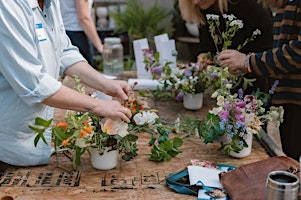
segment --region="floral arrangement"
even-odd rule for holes
[[[222,15],[226,23],[226,27],[224,32],[221,31],[220,26],[219,15],[211,14],[207,14],[206,16],[208,24],[209,24],[209,29],[217,51],[218,53],[220,50],[217,45],[221,42],[222,44],[222,48],[221,50],[225,50],[232,44],[232,40],[238,30],[243,28],[243,21],[239,19],[235,16],[233,14],[229,15],[225,14]],[[245,45],[251,41],[255,41],[254,40],[257,36],[261,34],[260,30],[256,29],[252,34],[251,37],[246,39],[243,44],[241,44],[237,47],[237,51],[238,50],[242,49]]]
[[[198,63],[192,63],[186,64],[178,62],[176,68],[170,66],[170,62],[166,62],[162,67],[159,61],[159,56],[160,56],[158,52],[154,55],[152,50],[148,49],[144,49],[144,54],[145,58],[144,62],[147,68],[153,75],[153,77],[157,77],[159,81],[163,86],[163,90],[172,93],[176,98],[176,100],[181,101],[184,94],[193,94],[202,93],[211,94],[218,89],[224,87],[224,82],[228,82],[227,87],[231,86],[230,89],[236,89],[242,82],[243,89],[247,88],[248,85],[252,85],[252,83],[256,79],[248,79],[241,76],[237,76],[230,74],[227,67],[221,67],[214,64],[209,53],[198,58],[199,59]]]
[[[206,143],[210,143],[220,141],[222,146],[218,149],[224,151],[228,156],[231,151],[238,153],[244,148],[248,146],[245,140],[248,135],[260,133],[262,125],[266,125],[270,122],[275,124],[277,128],[283,120],[283,108],[281,107],[268,106],[270,95],[259,91],[259,90],[249,95],[244,95],[242,89],[238,90],[238,92],[232,95],[229,89],[220,89],[211,95],[217,100],[217,107],[210,109],[205,120],[200,120],[191,118],[181,119],[178,123],[178,131],[190,132],[191,133],[196,134]],[[276,81],[274,84],[273,89],[270,91],[271,95],[278,82]],[[226,136],[227,140],[221,140]]]
[[[166,128],[159,122],[159,118],[154,110],[145,111],[142,104],[138,99],[136,95],[132,92],[124,106],[130,109],[133,116],[129,124],[119,119],[113,119],[102,117],[92,113],[85,113],[70,111],[67,112],[63,121],[53,124],[53,119],[47,120],[40,118],[36,118],[34,125],[29,125],[29,127],[37,133],[34,143],[35,147],[41,138],[46,144],[46,141],[43,134],[47,129],[51,129],[53,138],[53,142],[56,153],[61,149],[66,149],[70,150],[73,157],[73,167],[75,168],[81,164],[81,156],[90,148],[97,148],[100,155],[106,151],[118,150],[122,157],[122,159],[127,161],[131,160],[138,155],[137,153],[138,149],[136,143],[138,139],[137,133],[142,132],[146,132],[151,134],[151,139],[149,143],[153,148],[150,155],[149,160],[156,161],[167,161],[181,152],[177,149],[183,144],[183,140],[177,137],[170,139],[169,138],[170,129]],[[80,80],[76,78],[77,84],[76,89],[79,91],[84,92],[84,88],[79,84]],[[134,83],[133,89],[137,83]]]

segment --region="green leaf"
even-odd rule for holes
[[[183,140],[181,138],[177,137],[176,136],[173,140],[173,147],[177,149],[178,148],[182,146],[183,144]]]
[[[51,125],[52,121],[52,119],[48,120],[43,119],[39,117],[38,116],[35,120],[35,125],[40,126],[47,128]]]
[[[180,153],[181,151],[178,150],[173,148],[173,149],[168,151],[167,153],[171,156],[174,157]]]

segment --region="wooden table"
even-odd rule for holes
[[[183,152],[168,162],[152,162],[148,160],[150,149],[148,145],[149,138],[149,134],[140,134],[138,142],[139,154],[134,160],[127,162],[120,159],[117,168],[107,171],[102,171],[95,169],[91,166],[88,154],[85,155],[82,166],[73,172],[71,161],[61,153],[57,156],[53,155],[49,164],[44,166],[32,167],[11,167],[6,171],[0,175],[0,197],[3,200],[13,199],[18,200],[54,200],[60,199],[67,200],[75,199],[86,200],[102,199],[123,200],[138,200],[142,199],[146,200],[163,199],[187,199],[196,200],[195,196],[184,195],[176,193],[170,189],[165,184],[165,178],[169,173],[179,171],[185,168],[189,164],[191,159],[207,160],[217,164],[228,164],[237,166],[261,160],[269,157],[264,148],[255,140],[254,141],[251,155],[242,159],[236,159],[228,157],[221,152],[217,151],[219,144],[215,143],[205,145],[199,138],[193,137],[184,139],[184,145],[179,149]],[[149,99],[145,99],[145,106],[157,109],[161,118],[171,122],[177,118],[178,114],[185,115],[191,115],[199,117],[203,117],[211,105],[210,102],[205,100],[203,108],[198,111],[189,111],[185,110],[180,102],[172,101],[162,101],[155,103]],[[59,164],[68,170],[57,167],[57,159]],[[60,116],[61,110],[57,110],[56,117]],[[7,196],[12,198],[3,198]]]

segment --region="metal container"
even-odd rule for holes
[[[268,200],[297,200],[298,196],[299,188],[299,178],[295,175],[289,172],[283,171],[273,171],[268,174],[266,185],[265,195],[265,199]]]
[[[123,73],[123,46],[122,46],[120,38],[116,37],[108,37],[104,39],[104,47],[102,55],[103,57],[103,62],[104,68],[103,70],[104,74],[111,75],[116,76],[114,75],[119,75]]]

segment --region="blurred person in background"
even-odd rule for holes
[[[60,0],[61,11],[67,35],[68,35],[73,45],[77,46],[82,55],[84,56],[90,65],[94,66],[94,50],[93,45],[98,52],[98,53],[102,53],[103,49],[103,45],[101,40],[97,32],[95,24],[91,16],[91,12],[93,0]]]
[[[195,23],[199,28],[199,37],[200,41],[199,45],[200,55],[197,57],[201,58],[210,52],[213,58],[221,49],[223,44],[221,40],[218,44],[218,51],[216,48],[213,40],[210,34],[209,26],[206,17],[207,14],[214,14],[219,16],[220,26],[220,30],[223,32],[226,28],[225,20],[223,20],[223,14],[232,14],[239,19],[243,21],[243,28],[238,30],[232,40],[231,49],[235,49],[248,38],[249,38],[256,29],[260,29],[261,35],[256,36],[255,40],[250,42],[240,50],[242,52],[247,53],[262,51],[272,47],[273,43],[272,31],[273,25],[273,18],[270,9],[265,8],[255,0],[179,0],[179,6],[182,17],[187,23]],[[270,86],[268,77],[263,77],[257,79],[253,87],[249,87],[247,93],[250,93],[258,88],[262,91],[267,91]]]

